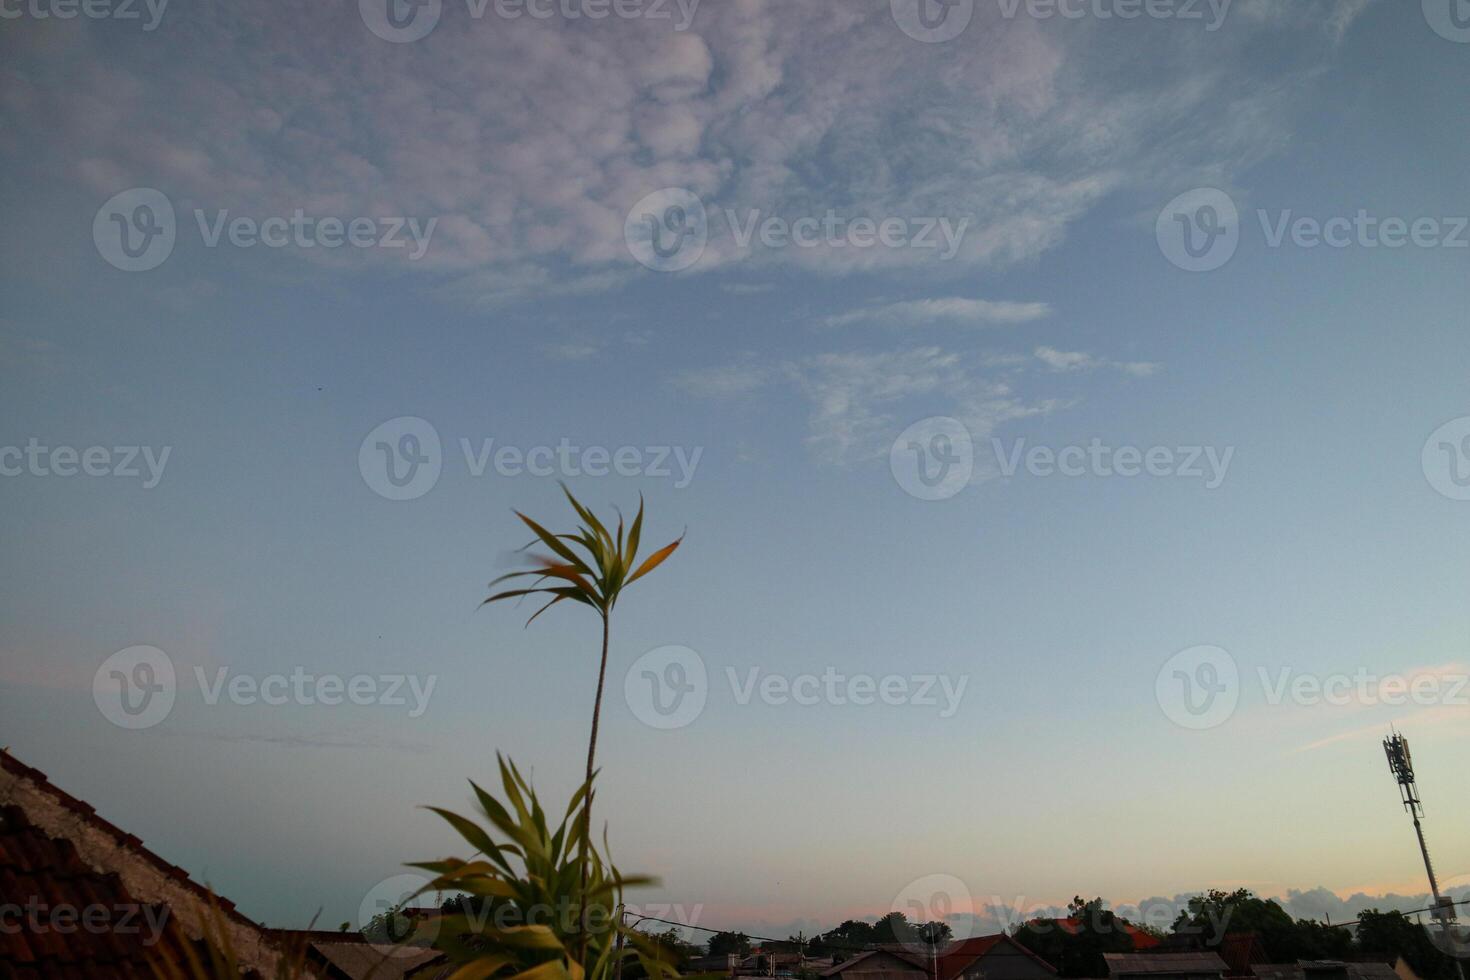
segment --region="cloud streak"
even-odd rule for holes
[[[821,321],[828,327],[868,324],[895,327],[912,327],[935,324],[982,327],[1023,323],[1044,318],[1053,311],[1049,303],[997,301],[974,298],[946,297],[895,302],[869,308],[853,310],[828,316]]]

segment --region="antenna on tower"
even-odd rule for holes
[[[1456,919],[1455,903],[1452,897],[1441,895],[1424,836],[1420,818],[1425,814],[1418,793],[1409,745],[1406,738],[1391,728],[1391,735],[1382,742],[1390,769],[1399,788],[1402,804],[1411,815],[1430,885],[1434,907],[1431,911],[1431,918],[1435,920],[1447,941],[1447,948],[1454,949],[1452,933]],[[1466,977],[1464,965],[1456,959],[1462,980]]]

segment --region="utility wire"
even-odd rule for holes
[[[767,937],[689,924],[647,915],[639,916],[639,921],[652,921],[692,930],[713,933],[726,933],[743,935],[745,938],[762,942],[787,943],[796,942],[791,938]],[[891,944],[879,944],[875,943],[852,946],[821,941],[820,936],[807,939],[804,945],[816,945],[822,948],[852,952],[882,951],[895,945],[909,945],[905,943]]]

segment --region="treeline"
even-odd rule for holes
[[[1218,951],[1228,934],[1253,933],[1269,963],[1294,963],[1300,960],[1381,960],[1393,963],[1400,955],[1422,980],[1459,980],[1455,961],[1439,949],[1425,928],[1398,911],[1365,910],[1355,926],[1331,925],[1310,919],[1295,919],[1274,900],[1260,898],[1244,888],[1231,892],[1213,890],[1190,900],[1185,910],[1180,911],[1168,933],[1125,919],[1108,910],[1101,899],[1074,898],[1067,911],[1076,924],[1064,930],[1056,927],[1053,920],[1035,920],[1014,931],[1014,938],[1057,968],[1061,978],[1107,977],[1104,952],[1132,952],[1135,942],[1130,930],[1149,934],[1165,941],[1171,949]]]
[[[1394,963],[1400,956],[1422,980],[1460,980],[1455,961],[1438,947],[1426,928],[1398,911],[1365,910],[1356,925],[1334,925],[1303,918],[1295,919],[1275,900],[1259,898],[1245,888],[1230,892],[1212,890],[1190,900],[1166,931],[1113,914],[1099,897],[1087,901],[1077,896],[1068,906],[1069,923],[1062,929],[1055,919],[1034,919],[1013,930],[1012,937],[1058,969],[1061,978],[1091,978],[1108,976],[1103,953],[1135,951],[1135,935],[1143,934],[1162,941],[1169,949],[1219,951],[1228,934],[1253,934],[1268,962],[1289,964],[1302,960],[1379,960]],[[950,925],[940,922],[914,923],[897,911],[870,923],[850,919],[830,930],[811,937],[798,933],[781,942],[760,942],[763,952],[804,952],[807,956],[842,960],[873,946],[902,943],[917,951],[943,947],[954,938]],[[688,955],[748,955],[755,944],[742,932],[718,932],[702,947],[682,943],[672,930],[667,937]]]

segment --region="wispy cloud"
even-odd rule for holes
[[[1058,372],[1083,372],[1101,369],[1110,369],[1117,370],[1136,377],[1145,377],[1155,374],[1164,366],[1156,362],[1125,362],[1102,358],[1083,352],[1068,352],[1045,346],[1039,346],[1033,352],[1035,357],[1052,370]]]
[[[1329,14],[1326,22],[1328,31],[1335,41],[1340,41],[1355,21],[1375,0],[1338,0],[1336,7]]]
[[[825,326],[844,326],[856,324],[871,324],[894,327],[910,327],[938,323],[966,326],[990,326],[1021,323],[1044,318],[1052,312],[1050,304],[1043,302],[994,301],[976,298],[946,297],[895,302],[869,308],[857,309],[826,317],[822,322]]]
[[[731,364],[682,372],[673,382],[686,392],[721,397],[746,395],[778,387],[797,393],[808,405],[806,442],[814,457],[827,464],[848,465],[884,456],[897,432],[916,418],[943,414],[961,421],[976,439],[986,438],[1003,422],[1053,411],[1067,403],[1061,398],[1022,398],[1009,377],[1015,366],[1015,359],[963,353],[929,345],[902,349],[829,352],[773,363],[749,356]]]
[[[589,359],[600,353],[602,349],[600,345],[592,343],[567,342],[567,343],[548,344],[543,346],[543,352],[549,357],[555,360],[576,361]]]

